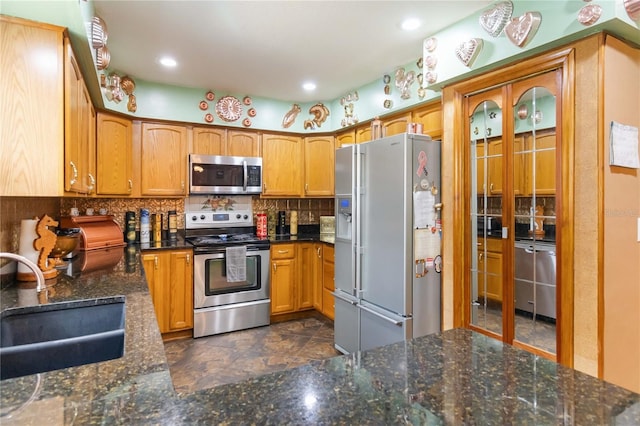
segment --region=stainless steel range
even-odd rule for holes
[[[221,211],[186,211],[185,216],[185,238],[194,248],[194,337],[199,337],[266,325],[270,322],[269,261],[269,240],[256,237],[250,201],[244,209]],[[242,270],[240,274],[230,273],[230,264]]]

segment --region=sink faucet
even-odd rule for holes
[[[46,289],[45,281],[44,276],[42,272],[38,266],[30,260],[23,256],[12,253],[0,252],[0,258],[7,258],[24,264],[31,269],[34,273],[36,277],[37,286],[36,287],[38,293]]]

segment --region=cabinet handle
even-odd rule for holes
[[[280,254],[284,254],[288,253],[288,250],[278,250],[279,255]]]
[[[132,180],[130,179],[128,179],[128,192],[130,193],[132,192],[133,184]]]
[[[185,183],[183,179],[181,182],[181,189],[184,190],[185,188]]]
[[[492,183],[490,184],[490,188],[489,192],[492,193],[493,193],[494,184]]]
[[[186,257],[186,262],[188,266],[190,263],[190,254],[187,254]]]
[[[267,187],[266,182],[263,182],[263,190],[265,190],[266,192]]]
[[[156,256],[154,256],[154,266],[157,271],[158,268],[158,257]]]
[[[74,185],[77,181],[78,175],[78,171],[76,166],[73,161],[70,161],[70,165],[73,171],[73,175],[71,179],[70,180],[70,185]]]
[[[276,271],[277,267],[276,263],[273,263],[273,267],[274,273]]]
[[[305,183],[305,193],[308,193],[308,185],[309,184]]]
[[[95,183],[96,183],[94,176],[90,173],[88,175],[90,183],[90,185],[88,186],[88,190],[90,194],[91,193],[95,187]]]
[[[317,255],[320,259],[321,255],[321,249],[319,246],[317,249]]]
[[[482,261],[483,259],[483,253],[480,253],[479,256],[479,260]]]

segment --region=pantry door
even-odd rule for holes
[[[465,140],[468,176],[468,257],[465,290],[467,311],[465,325],[477,331],[551,359],[556,360],[559,340],[557,330],[559,298],[557,292],[559,284],[556,259],[559,198],[561,193],[556,184],[562,180],[558,175],[560,132],[556,131],[556,123],[562,121],[557,99],[561,82],[561,71],[555,70],[544,74],[508,83],[465,97]]]

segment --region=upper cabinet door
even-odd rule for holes
[[[423,133],[429,135],[432,139],[437,140],[442,138],[442,108],[440,102],[432,103],[411,112],[412,115],[411,122],[419,123],[423,125]]]
[[[89,194],[95,190],[95,124],[92,120],[95,120],[93,106],[80,69],[69,41],[65,39],[65,142],[65,191],[70,192]]]
[[[356,130],[352,129],[351,130],[341,133],[337,135],[336,136],[335,148],[337,149],[345,145],[351,144],[355,144],[356,142],[356,138],[355,131]]]
[[[334,192],[334,177],[335,159],[334,136],[319,136],[317,137],[308,137],[304,139],[304,173],[305,177],[304,196],[309,197],[314,197],[333,196]]]
[[[278,135],[264,134],[262,145],[263,171],[263,196],[287,196],[298,197],[302,195],[303,181],[303,166],[302,162],[303,150],[303,140],[297,137]]]
[[[231,130],[229,130],[227,134],[227,155],[233,156],[254,157],[260,157],[260,140],[261,138],[259,133],[251,132],[246,132]]]
[[[142,123],[141,152],[141,195],[158,196],[186,196],[187,132],[186,127],[161,124]]]
[[[1,196],[59,196],[63,195],[64,133],[64,121],[63,28],[55,29],[23,24],[16,18],[10,18],[0,15],[0,87],[3,95],[0,116],[0,188]],[[45,55],[48,59],[47,66],[42,68],[41,59]],[[37,49],[39,55],[31,54]]]
[[[193,148],[191,153],[201,155],[226,155],[226,138],[227,134],[226,129],[223,129],[211,127],[193,127]]]
[[[99,112],[97,120],[97,194],[102,195],[132,195],[133,187],[133,157],[132,134],[132,124],[130,120]]]
[[[383,119],[383,133],[382,133],[385,137],[403,133],[407,131],[407,124],[411,122],[411,114],[412,113],[408,112],[401,115],[387,118]]]

